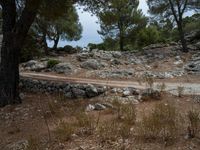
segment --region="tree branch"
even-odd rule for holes
[[[169,0],[170,6],[174,17],[177,23],[179,22],[179,20],[177,16],[176,12],[174,8],[174,4],[173,4],[172,0]]]
[[[15,35],[16,33],[18,39],[16,40],[20,42],[17,42],[18,45],[17,46],[23,45],[24,40],[29,30],[29,29],[33,22],[36,16],[38,10],[41,3],[41,0],[26,0],[25,7],[19,20],[18,20],[14,29]]]

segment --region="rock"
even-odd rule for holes
[[[101,65],[97,60],[93,59],[90,59],[86,61],[81,64],[81,67],[85,69],[92,70],[96,70],[101,68],[102,66]]]
[[[141,95],[141,99],[142,101],[155,100],[161,100],[161,93],[159,91],[151,89],[152,88],[147,88],[149,89],[144,90]]]
[[[198,54],[193,55],[190,61],[185,65],[184,69],[189,72],[192,73],[200,73],[200,53],[196,53]]]
[[[123,69],[121,70],[116,70],[108,71],[104,71],[97,73],[97,77],[98,76],[101,78],[129,78],[134,76],[134,70],[130,69],[125,70],[127,69]]]
[[[113,58],[113,55],[110,53],[103,53],[105,54],[101,55],[101,59],[109,61]]]
[[[24,100],[25,96],[25,94],[24,93],[20,93],[19,96],[21,100]]]
[[[127,89],[123,91],[123,97],[127,97],[131,95],[131,91],[127,88]]]
[[[90,58],[94,56],[93,55],[92,53],[83,52],[85,53],[81,53],[77,55],[77,60],[81,62],[85,61]]]
[[[88,85],[86,88],[86,94],[88,98],[90,98],[98,96],[99,94],[96,87],[92,85]]]
[[[122,63],[117,59],[113,59],[112,61],[111,59],[111,64],[114,65],[120,65]]]
[[[48,68],[47,67],[47,62],[40,62],[35,60],[31,60],[26,63],[22,64],[22,67],[26,70],[34,71],[38,71],[38,72],[43,70],[44,69]]]
[[[86,96],[86,92],[84,90],[77,88],[72,88],[71,92],[72,90],[72,97],[75,98],[85,98]]]
[[[26,150],[28,146],[28,141],[26,140],[20,140],[20,141],[10,144],[5,147],[5,150]]]
[[[95,106],[90,104],[86,107],[86,110],[87,112],[95,110]]]
[[[178,65],[183,64],[183,61],[181,60],[177,60],[179,61],[174,62],[174,65]]]
[[[120,58],[122,55],[122,53],[118,51],[114,51],[113,53],[112,51],[112,56],[115,58]]]
[[[101,110],[105,110],[107,108],[105,106],[99,103],[96,103],[95,106],[95,110],[99,110],[97,111]]]
[[[69,63],[60,63],[56,65],[55,65],[52,70],[56,72],[57,73],[61,73],[70,74],[74,71],[74,67]]]

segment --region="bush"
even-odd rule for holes
[[[68,141],[70,140],[72,135],[75,131],[75,127],[74,129],[73,124],[67,123],[68,122],[61,121],[57,127],[55,131],[55,135],[56,134],[58,139],[62,141]]]
[[[200,113],[197,111],[195,110],[191,110],[188,112],[188,116],[187,114],[189,121],[188,132],[188,136],[191,138],[195,137],[198,132],[199,132],[200,128],[200,119],[199,117]]]
[[[47,66],[48,68],[52,68],[56,65],[60,63],[60,61],[51,59],[49,61],[48,59]]]
[[[176,136],[178,129],[178,123],[177,123],[179,119],[178,117],[179,115],[176,110],[176,108],[169,104],[165,104],[161,103],[157,105],[156,105],[152,112],[148,116],[144,115],[141,122],[140,121],[139,131],[139,135],[140,135],[146,139],[160,139],[166,141],[173,140]]]

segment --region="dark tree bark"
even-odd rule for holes
[[[58,34],[54,40],[54,44],[53,49],[56,50],[59,42],[60,36]]]
[[[46,33],[43,33],[42,38],[42,42],[45,54],[46,55],[48,55],[49,54],[47,41],[46,40]]]
[[[172,0],[169,0],[170,5],[172,12],[173,15],[175,19],[178,29],[180,39],[182,47],[182,51],[187,53],[188,51],[187,44],[185,38],[185,34],[183,28],[183,15],[187,6],[188,2],[188,0],[185,0],[185,3],[183,4],[181,4],[180,1],[176,1],[176,5],[177,9],[175,9],[175,5],[173,4]],[[176,12],[177,10],[178,14]],[[182,6],[183,5],[183,8]]]
[[[124,51],[124,36],[123,25],[123,21],[121,17],[118,23],[119,33],[119,42],[120,50],[123,51]]]
[[[16,19],[16,4],[15,0],[7,0],[5,1],[0,1],[1,7],[2,5],[3,21],[3,38],[1,52],[0,73],[0,107],[10,104],[16,104],[21,103],[21,101],[19,97],[19,86],[18,88],[19,80],[19,54],[28,31],[36,16],[37,11],[39,7],[40,1],[38,0],[26,0],[26,4],[21,16],[17,22]]]

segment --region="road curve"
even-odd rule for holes
[[[59,82],[73,83],[82,84],[91,84],[105,86],[120,88],[133,87],[139,89],[145,89],[147,85],[143,84],[139,84],[138,82],[131,81],[115,80],[117,81],[111,80],[93,79],[84,78],[66,77],[61,76],[57,75],[50,75],[39,73],[27,73],[23,72],[19,74],[21,77],[34,79],[41,80],[45,80]],[[176,83],[164,82],[165,84],[166,86],[166,91],[168,91],[174,94],[177,94],[177,87],[179,86],[184,87],[184,94],[189,95],[200,95],[200,84],[196,83]],[[163,83],[163,82],[156,82],[155,82],[154,84],[154,88],[158,87],[156,86]]]

